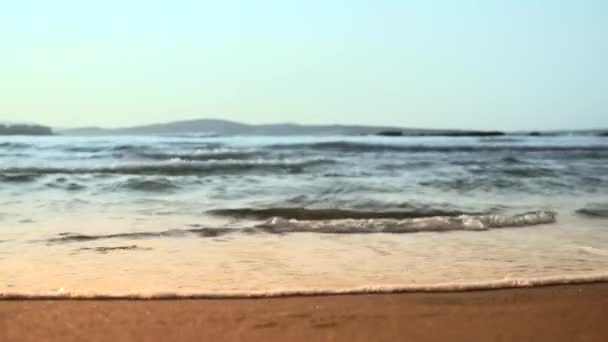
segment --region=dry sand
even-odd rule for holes
[[[608,341],[608,283],[449,293],[417,293],[299,297],[260,299],[128,300],[0,300],[0,341],[224,341],[469,341]]]

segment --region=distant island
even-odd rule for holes
[[[291,123],[263,124],[249,124],[226,120],[216,119],[200,119],[198,120],[190,120],[111,129],[96,127],[85,127],[70,129],[55,129],[59,134],[68,135],[94,136],[105,135],[143,135],[214,136],[248,135],[271,136],[307,135],[320,136],[342,135],[353,136],[369,135],[391,137],[431,137],[435,136],[456,137],[498,137],[506,135],[531,136],[546,137],[571,134],[578,135],[598,135],[605,134],[606,130],[554,131],[531,131],[508,132],[493,130],[438,129],[407,128],[392,126],[340,125],[307,125]]]
[[[52,128],[40,125],[20,124],[0,124],[0,135],[53,135]]]
[[[390,136],[487,136],[504,135],[504,132],[488,131],[454,130],[407,128],[384,126],[345,125],[306,125],[291,123],[265,124],[254,125],[225,120],[213,119],[202,119],[198,120],[180,121],[175,122],[111,129],[107,129],[96,127],[89,127],[59,130],[59,133],[67,135],[199,135],[203,136],[224,135],[261,135],[274,136],[297,135],[347,135],[352,136],[367,135]]]

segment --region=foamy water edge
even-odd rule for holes
[[[374,285],[336,289],[298,289],[258,291],[174,292],[134,293],[109,293],[81,292],[62,289],[56,292],[42,293],[24,293],[12,292],[0,293],[0,300],[45,300],[100,299],[108,300],[113,299],[119,300],[192,299],[229,299],[294,297],[340,295],[384,294],[405,293],[462,292],[536,287],[598,283],[608,282],[608,273],[571,276],[559,276],[536,278],[506,279],[484,282],[424,284],[394,285]]]

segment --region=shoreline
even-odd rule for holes
[[[55,341],[89,340],[93,341],[162,340],[239,340],[294,341],[317,340],[344,341],[386,341],[403,340],[432,341],[465,340],[469,341],[518,340],[549,341],[608,341],[608,326],[604,323],[608,314],[608,282],[457,292],[430,292],[379,294],[355,294],[237,299],[159,299],[137,300],[122,299],[0,300],[0,340]]]
[[[306,289],[258,291],[195,292],[177,292],[165,291],[150,293],[133,293],[113,294],[89,292],[72,292],[62,289],[58,292],[52,293],[38,293],[34,294],[13,292],[0,293],[0,301],[23,300],[155,300],[200,300],[223,299],[262,299],[335,296],[379,295],[429,293],[460,293],[518,289],[526,289],[559,286],[595,284],[601,283],[608,284],[608,273],[595,274],[545,277],[535,278],[521,278],[507,279],[483,282],[461,283],[443,283],[427,285],[420,284],[412,285],[375,285],[338,289]]]

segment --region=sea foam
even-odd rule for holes
[[[490,290],[580,284],[591,283],[608,282],[608,274],[603,273],[595,274],[555,276],[534,278],[507,278],[496,280],[472,282],[463,282],[428,284],[419,284],[371,285],[343,288],[313,288],[291,289],[278,289],[243,291],[177,291],[129,293],[109,293],[89,291],[83,291],[61,288],[56,291],[33,293],[10,292],[0,293],[0,299],[7,300],[22,300],[31,299],[35,300],[52,299],[196,299],[249,298],[261,298],[307,296],[340,295],[373,294],[408,293],[425,292],[457,292]]]
[[[518,227],[554,223],[556,219],[556,213],[552,211],[535,211],[511,216],[503,215],[462,215],[454,217],[444,216],[404,219],[350,219],[328,220],[300,220],[275,217],[258,226],[258,227],[270,232],[277,233],[303,232],[322,233],[399,233],[464,230],[471,231],[481,231],[496,228]]]

